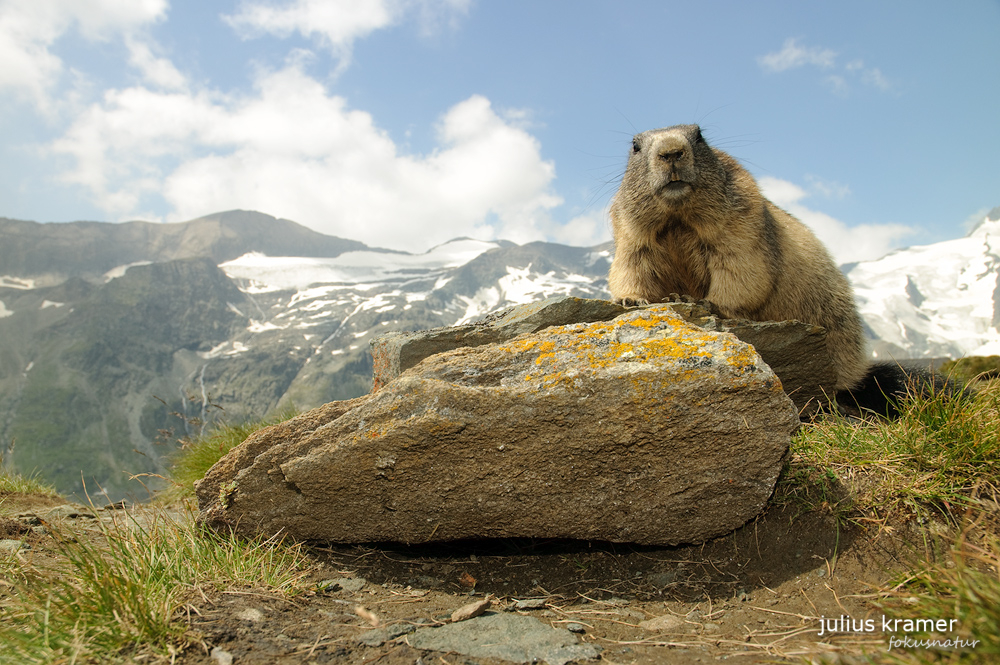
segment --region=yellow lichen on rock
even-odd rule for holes
[[[671,311],[652,308],[626,311],[611,321],[554,326],[495,342],[455,349],[426,357],[357,406],[255,454],[221,466],[199,496],[207,525],[253,534],[287,534],[300,539],[339,542],[419,542],[485,538],[564,538],[659,545],[706,541],[742,525],[766,505],[786,456],[791,431],[798,426],[798,412],[754,349],[728,334],[694,328]],[[240,489],[230,496],[226,490],[238,475]]]
[[[571,387],[578,373],[567,376],[566,364],[596,372],[630,364],[626,371],[632,375],[637,387],[651,380],[682,380],[691,375],[695,368],[713,365],[730,367],[738,377],[758,371],[759,357],[754,349],[730,335],[711,332],[689,324],[670,308],[662,307],[634,311],[607,322],[556,326],[535,334],[532,338],[515,340],[499,349],[506,354],[536,354],[530,364],[536,369],[524,373],[523,381],[538,382],[540,389],[562,384]],[[651,374],[651,362],[661,370],[669,367],[669,372],[660,371],[653,376],[639,377],[639,373]]]

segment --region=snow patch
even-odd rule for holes
[[[201,358],[208,360],[221,357],[232,356],[251,350],[244,343],[237,341],[226,341],[217,345],[207,352],[197,352]]]
[[[392,297],[397,297],[401,295],[400,290],[395,290],[384,293],[380,293],[374,296],[362,304],[360,310],[367,310],[376,309],[376,311],[381,311],[380,309],[392,304],[386,299]]]
[[[486,251],[499,247],[497,243],[465,239],[458,239],[438,246],[422,254],[363,251],[346,252],[334,258],[292,257],[269,257],[254,251],[218,266],[231,278],[251,284],[245,291],[258,293],[287,289],[303,290],[317,284],[343,283],[357,285],[362,282],[411,279],[415,274],[432,272],[463,265]]]
[[[260,294],[273,292],[283,290],[278,286],[272,286],[256,280],[250,279],[245,286],[240,289],[249,294]]]
[[[591,252],[587,254],[584,260],[587,267],[589,268],[599,261],[602,260],[610,264],[611,260],[611,252],[607,250],[596,252]]]
[[[544,274],[533,273],[530,265],[525,268],[507,267],[507,274],[499,279],[496,287],[487,287],[479,289],[473,297],[458,296],[458,300],[464,303],[465,311],[461,317],[454,325],[461,325],[493,311],[500,307],[527,303],[558,295],[568,295],[578,288],[590,286],[593,280],[582,275],[570,274],[560,277],[552,271]]]
[[[251,333],[260,333],[272,330],[285,330],[289,325],[281,326],[277,325],[269,321],[265,322],[262,322],[251,319],[251,325],[246,329]]]
[[[103,277],[105,283],[117,278],[124,276],[128,269],[138,266],[148,265],[152,264],[152,261],[140,261],[118,266],[105,273]]]
[[[29,290],[35,288],[35,280],[28,278],[23,278],[5,275],[0,277],[0,287],[11,288],[23,290]]]
[[[343,286],[321,286],[297,291],[291,298],[289,302],[290,307],[302,301],[326,296],[333,292],[346,288]]]
[[[0,318],[5,318],[13,315],[13,311],[7,309],[3,301],[0,301]]]
[[[1000,346],[1000,333],[993,325],[994,307],[993,296],[1000,274],[1000,221],[986,220],[964,238],[898,250],[878,260],[858,263],[847,274],[854,286],[859,312],[878,340],[892,344],[904,350],[911,357],[923,357],[981,355]]]
[[[322,309],[327,306],[341,304],[339,301],[327,300],[315,300],[299,308],[302,312],[314,312]]]
[[[57,308],[65,306],[65,303],[51,301],[47,300],[43,300],[40,306],[40,309],[46,309],[51,307],[55,307]]]

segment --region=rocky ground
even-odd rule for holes
[[[813,511],[802,515],[787,507],[770,507],[766,513],[730,535],[699,546],[647,547],[571,541],[484,541],[413,547],[309,545],[309,592],[287,599],[261,589],[241,588],[190,598],[185,609],[192,645],[176,656],[176,663],[213,665],[263,663],[504,663],[509,662],[704,663],[727,658],[746,663],[851,658],[865,651],[879,653],[889,648],[887,633],[820,634],[820,616],[882,619],[873,592],[928,555],[918,538],[906,538],[908,527],[839,528],[831,515]],[[110,524],[121,511],[61,507],[57,498],[6,497],[2,538],[28,546],[18,555],[39,561],[55,556],[53,538],[30,515],[71,528],[83,537],[99,537],[98,521]],[[453,622],[455,611],[481,612],[479,616]],[[146,507],[133,513],[141,520]]]

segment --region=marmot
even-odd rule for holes
[[[628,163],[610,210],[616,252],[609,272],[609,288],[615,301],[630,304],[664,301],[674,293],[711,301],[725,317],[765,321],[797,320],[825,327],[830,352],[839,376],[835,390],[848,390],[859,385],[869,373],[865,339],[850,284],[820,241],[803,223],[763,197],[753,177],[731,156],[708,145],[697,125],[680,125],[636,134]]]

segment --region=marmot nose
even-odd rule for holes
[[[669,164],[675,164],[690,157],[691,154],[689,142],[682,136],[671,132],[658,137],[654,145],[654,150],[658,159]]]

